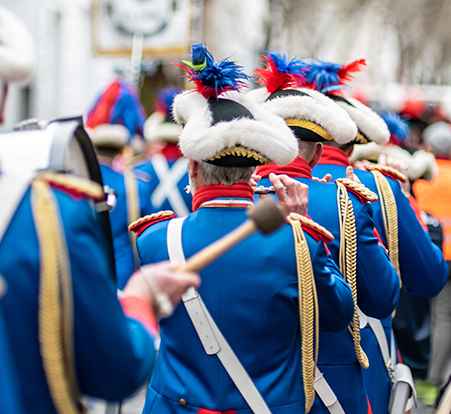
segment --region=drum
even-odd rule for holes
[[[92,142],[83,126],[83,120],[81,116],[77,117],[57,119],[47,122],[32,120],[22,122],[10,132],[0,133],[0,165],[1,171],[7,174],[22,174],[31,175],[42,170],[74,175],[89,179],[104,187],[101,175],[100,168]],[[111,264],[111,269],[115,269],[111,228],[109,218],[107,197],[109,197],[106,191],[104,201],[97,203],[96,208],[99,221],[108,243],[108,253]],[[114,271],[112,277],[116,280]]]

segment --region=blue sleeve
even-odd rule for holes
[[[354,309],[353,301],[351,291],[348,285],[344,280],[342,275],[336,264],[326,252],[322,243],[319,243],[317,250],[312,258],[312,262],[314,271],[318,297],[320,313],[320,328],[323,330],[338,331],[346,328],[352,320]]]
[[[117,298],[115,288],[110,280],[110,270],[104,251],[105,242],[102,233],[97,225],[91,208],[87,203],[77,202],[77,207],[71,211],[64,206],[61,210],[66,230],[67,243],[70,256],[74,298],[74,326],[76,370],[82,394],[117,402],[127,397],[139,388],[150,375],[155,356],[155,351],[152,338],[145,328],[136,321],[125,317]]]
[[[397,305],[399,299],[400,287],[399,278],[395,269],[390,261],[386,251],[375,236],[373,231],[375,227],[374,223],[371,217],[371,205],[358,204],[355,211],[357,231],[357,282],[358,304],[361,310],[369,316],[380,319],[390,316]]]
[[[391,180],[390,182],[395,196],[398,210],[399,242],[399,259],[403,285],[410,293],[420,296],[427,297],[433,297],[438,294],[447,282],[447,264],[439,248],[433,244],[428,234],[422,227],[417,218],[415,213],[397,181]]]

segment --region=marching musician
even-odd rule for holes
[[[440,249],[433,244],[429,236],[418,220],[400,184],[404,177],[394,169],[378,166],[368,170],[354,169],[355,176],[369,189],[378,195],[379,200],[372,205],[373,219],[379,234],[399,275],[402,285],[412,294],[424,297],[433,297],[440,292],[447,280],[447,267]],[[350,165],[349,158],[356,143],[364,144],[374,142],[381,145],[387,143],[390,136],[387,126],[381,117],[367,106],[343,93],[343,87],[350,78],[350,73],[343,69],[350,66],[326,62],[313,62],[308,66],[305,74],[310,86],[327,95],[345,110],[356,124],[358,129],[357,140],[344,145],[331,142],[324,146],[323,155],[312,172],[319,177],[330,173],[334,179],[346,177],[346,172]],[[369,369],[364,371],[364,377],[374,414],[386,414],[389,404],[392,381],[396,381],[393,370],[397,360],[394,342],[392,344],[392,318],[388,317],[380,321],[386,336],[380,335],[377,343],[368,341],[364,346],[371,362]],[[376,325],[381,328],[377,322],[372,328],[375,333]]]
[[[90,130],[90,135],[96,148],[100,164],[104,184],[114,190],[115,204],[110,213],[110,219],[112,228],[118,285],[119,290],[123,288],[131,275],[138,268],[138,259],[135,248],[135,242],[128,232],[128,225],[142,216],[152,212],[152,207],[150,203],[149,177],[145,174],[141,174],[134,171],[128,160],[127,151],[132,140],[143,134],[144,113],[133,86],[121,79],[117,79],[107,86],[97,99],[87,116],[86,123]]]
[[[290,223],[272,235],[253,235],[201,272],[202,285],[199,291],[192,291],[184,297],[184,306],[178,306],[171,317],[161,322],[161,348],[149,388],[144,413],[270,413],[277,414],[309,411],[314,399],[313,384],[317,342],[316,331],[319,327],[326,330],[343,330],[351,320],[353,309],[351,293],[337,267],[327,254],[326,243],[333,238],[328,231],[303,215],[290,216]],[[208,244],[226,234],[246,220],[246,209],[253,205],[253,191],[248,183],[256,166],[272,161],[281,164],[289,163],[297,155],[297,143],[290,130],[281,119],[264,110],[238,91],[247,78],[240,67],[230,60],[216,62],[203,45],[195,44],[192,50],[192,61],[185,63],[188,76],[196,85],[196,90],[183,92],[174,99],[174,118],[185,127],[179,139],[181,151],[189,160],[189,171],[193,201],[193,212],[184,218],[176,218],[172,212],[165,211],[143,218],[130,227],[138,234],[137,243],[142,263],[152,263],[168,259],[180,263]],[[284,177],[277,180],[285,197],[293,191],[294,182]]]
[[[144,137],[150,149],[149,159],[137,165],[136,171],[147,173],[152,207],[155,212],[162,210],[172,210],[179,216],[186,216],[191,210],[191,195],[186,190],[189,184],[187,168],[188,160],[184,158],[178,146],[178,140],[183,128],[174,121],[172,114],[173,98],[183,90],[173,87],[167,87],[160,91],[157,98],[155,111],[146,121],[144,125]]]
[[[368,399],[363,380],[363,373],[372,363],[362,348],[360,338],[371,334],[367,317],[382,318],[389,316],[396,307],[399,296],[399,281],[395,270],[374,232],[375,228],[371,215],[371,205],[377,197],[362,185],[348,178],[331,183],[317,182],[312,177],[312,169],[321,157],[323,144],[336,143],[342,145],[348,144],[356,138],[357,128],[346,112],[325,96],[313,89],[304,87],[305,81],[302,70],[306,65],[298,59],[289,59],[285,56],[274,52],[266,55],[266,66],[257,70],[257,75],[264,88],[255,90],[251,94],[264,105],[267,110],[284,118],[298,140],[299,153],[296,159],[286,166],[270,165],[257,168],[257,175],[262,178],[260,192],[271,185],[268,179],[270,173],[285,174],[309,186],[309,212],[312,218],[333,233],[334,239],[329,245],[332,256],[350,285],[355,299],[356,311],[350,333],[346,328],[337,333],[321,332],[318,365],[318,373],[315,385],[317,397],[311,413],[365,413],[368,409]]]

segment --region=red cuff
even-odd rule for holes
[[[148,329],[151,334],[154,335],[158,332],[158,326],[155,315],[151,307],[150,302],[144,299],[133,296],[124,296],[119,298],[122,308],[126,316],[130,317],[138,321],[143,324],[146,329]]]

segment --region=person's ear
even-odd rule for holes
[[[190,177],[194,179],[198,177],[199,173],[199,164],[198,162],[193,160],[189,160],[188,169]]]
[[[311,161],[309,162],[310,166],[313,167],[318,163],[321,157],[323,150],[323,144],[321,143],[316,143],[315,145],[315,149],[314,154]]]

